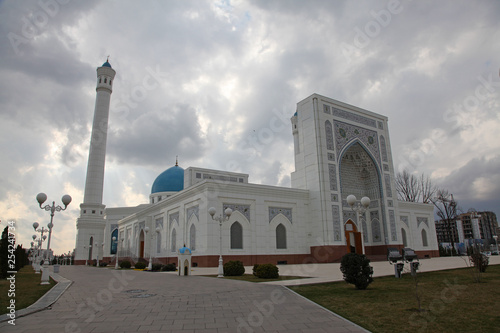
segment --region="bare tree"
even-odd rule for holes
[[[420,179],[420,183],[419,184],[422,197],[422,202],[425,203],[429,203],[431,202],[431,198],[433,197],[437,190],[436,186],[433,185],[429,176],[424,176],[426,175],[422,174]]]
[[[454,242],[453,237],[451,232],[453,223],[457,218],[459,214],[459,210],[458,205],[454,198],[453,199],[453,194],[448,193],[448,191],[443,189],[436,189],[436,196],[428,198],[433,203],[437,210],[437,215],[441,220],[445,222],[446,229],[449,238],[451,242],[452,249],[454,249]]]
[[[413,202],[417,202],[420,196],[420,191],[418,179],[414,175],[409,173],[407,170],[403,170],[403,172],[398,173],[396,176],[396,186],[399,198],[404,201]]]

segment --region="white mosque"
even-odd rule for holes
[[[117,253],[120,260],[127,258],[135,262],[141,260],[176,264],[180,248],[187,247],[191,250],[192,266],[217,267],[220,251],[225,261],[240,260],[246,265],[260,263],[289,264],[338,262],[345,253],[352,252],[365,254],[373,259],[384,259],[389,247],[412,247],[421,258],[439,256],[433,214],[433,205],[398,201],[394,179],[394,169],[389,136],[387,117],[316,94],[310,96],[299,102],[295,113],[291,112],[291,126],[295,150],[295,170],[291,176],[291,188],[249,183],[249,174],[229,172],[195,167],[182,168],[177,163],[160,174],[153,183],[149,202],[135,207],[106,208],[102,202],[107,126],[112,85],[116,73],[107,60],[97,71],[97,93],[84,198],[77,224],[76,252],[75,263],[79,264],[98,259],[114,264]],[[228,207],[233,213],[221,225],[209,215],[209,207],[214,207],[217,215],[223,217]]]

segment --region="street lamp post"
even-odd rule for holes
[[[495,239],[496,247],[496,252],[498,255],[499,250],[498,245],[498,235],[493,235],[494,241]]]
[[[94,246],[96,253],[96,259],[97,257],[96,263],[96,267],[99,267],[99,249],[98,244],[99,243],[95,242]]]
[[[208,212],[213,220],[219,222],[219,253],[218,274],[218,278],[223,278],[224,276],[223,264],[222,251],[222,222],[227,221],[228,221],[232,213],[232,209],[228,208],[224,211],[224,217],[222,214],[217,217],[213,217],[216,213],[216,209],[214,207],[210,207],[212,208],[209,208]]]
[[[87,259],[88,261],[88,252],[86,251],[87,247],[87,246],[84,245],[83,247],[85,254],[86,252],[85,257],[85,266],[89,265],[88,264]]]
[[[149,261],[147,269],[150,271],[152,270],[152,247],[153,239],[153,235],[152,233],[150,238],[149,255]],[[146,236],[146,238],[149,231],[150,231],[149,227],[146,226],[144,229]],[[160,233],[160,229],[158,226],[155,230],[156,234],[158,234]]]
[[[346,200],[348,204],[355,213],[356,211],[356,218],[359,222],[359,227],[358,231],[362,232],[361,233],[362,249],[364,255],[365,251],[365,247],[363,239],[363,229],[362,227],[360,214],[364,214],[365,212],[369,207],[371,201],[369,197],[366,196],[361,198],[360,203],[361,204],[356,205],[357,199],[353,194],[347,196]]]
[[[44,193],[40,193],[36,196],[36,200],[37,200],[41,209],[48,211],[50,211],[50,215],[51,217],[50,222],[48,225],[49,230],[49,234],[47,248],[46,259],[44,262],[44,267],[42,275],[41,284],[49,284],[49,278],[48,267],[50,244],[51,236],[53,225],[53,219],[55,212],[66,210],[67,207],[70,203],[72,199],[68,194],[64,195],[61,199],[64,205],[64,208],[58,205],[58,206],[55,205],[55,201],[52,202],[52,206],[47,205],[43,206],[42,205],[47,199],[47,195]]]

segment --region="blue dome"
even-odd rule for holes
[[[103,67],[107,67],[112,68],[109,62],[107,61],[101,66]]]
[[[179,251],[180,254],[192,254],[191,248],[190,250],[189,248],[184,246],[185,247],[180,248]],[[184,253],[187,251],[188,251],[188,253]]]
[[[183,190],[184,186],[184,169],[176,165],[161,173],[155,180],[152,186],[151,194],[161,192],[170,192],[174,191],[177,192]]]

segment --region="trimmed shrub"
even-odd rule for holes
[[[242,262],[240,261],[229,261],[223,265],[224,275],[225,276],[241,276],[245,273],[245,269]]]
[[[370,261],[365,255],[361,255],[354,253],[348,253],[342,257],[341,261],[341,265],[340,269],[343,274],[344,279],[347,283],[354,284],[357,289],[362,290],[367,288],[369,284],[373,281],[372,274],[373,276],[373,268],[369,265]]]
[[[256,271],[259,265],[260,264],[254,264],[252,271],[253,271],[253,275],[256,276],[257,276],[257,275]]]
[[[168,264],[167,264],[163,266],[162,266],[161,270],[164,271],[176,271],[176,265],[174,263],[170,263]]]
[[[108,263],[106,262],[100,262],[99,265],[101,267],[107,267]]]
[[[137,262],[134,267],[136,268],[134,269],[144,269],[146,268],[146,264],[143,262]]]
[[[256,276],[260,278],[267,279],[279,278],[279,269],[276,265],[272,264],[261,264],[256,267],[256,269],[254,265]]]
[[[159,271],[161,270],[163,265],[158,263],[154,263],[156,264],[152,264],[152,271]]]
[[[119,263],[120,268],[131,268],[131,262],[127,260],[124,260]]]

